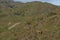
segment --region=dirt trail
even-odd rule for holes
[[[15,27],[17,27],[15,26],[21,24],[19,23],[15,23],[15,24],[9,27],[8,30],[10,30]]]

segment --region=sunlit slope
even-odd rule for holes
[[[15,2],[11,1],[13,2],[8,2],[8,4],[4,1],[2,4],[0,0],[0,40],[60,40],[60,7],[58,6],[53,5],[48,3],[37,2],[33,2],[23,3]]]

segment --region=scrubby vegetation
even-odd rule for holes
[[[49,3],[48,3],[44,2],[46,3],[36,1],[32,2],[23,3],[21,2],[15,2],[12,0],[0,0],[0,40],[60,40],[60,6],[53,5]],[[19,25],[15,25],[17,26],[15,27],[10,30],[7,29],[16,23],[21,23]]]

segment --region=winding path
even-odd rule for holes
[[[10,30],[15,27],[17,27],[15,26],[21,24],[19,23],[15,23],[15,24],[9,27],[8,30]]]

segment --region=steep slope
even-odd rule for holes
[[[60,40],[60,30],[59,32],[60,28],[60,6],[56,6],[48,3],[44,3],[35,1],[34,2],[20,3],[22,2],[18,3],[20,2],[15,2],[11,0],[1,0],[0,3],[0,40]],[[18,23],[20,25],[15,25]],[[11,30],[8,28],[13,28]]]

